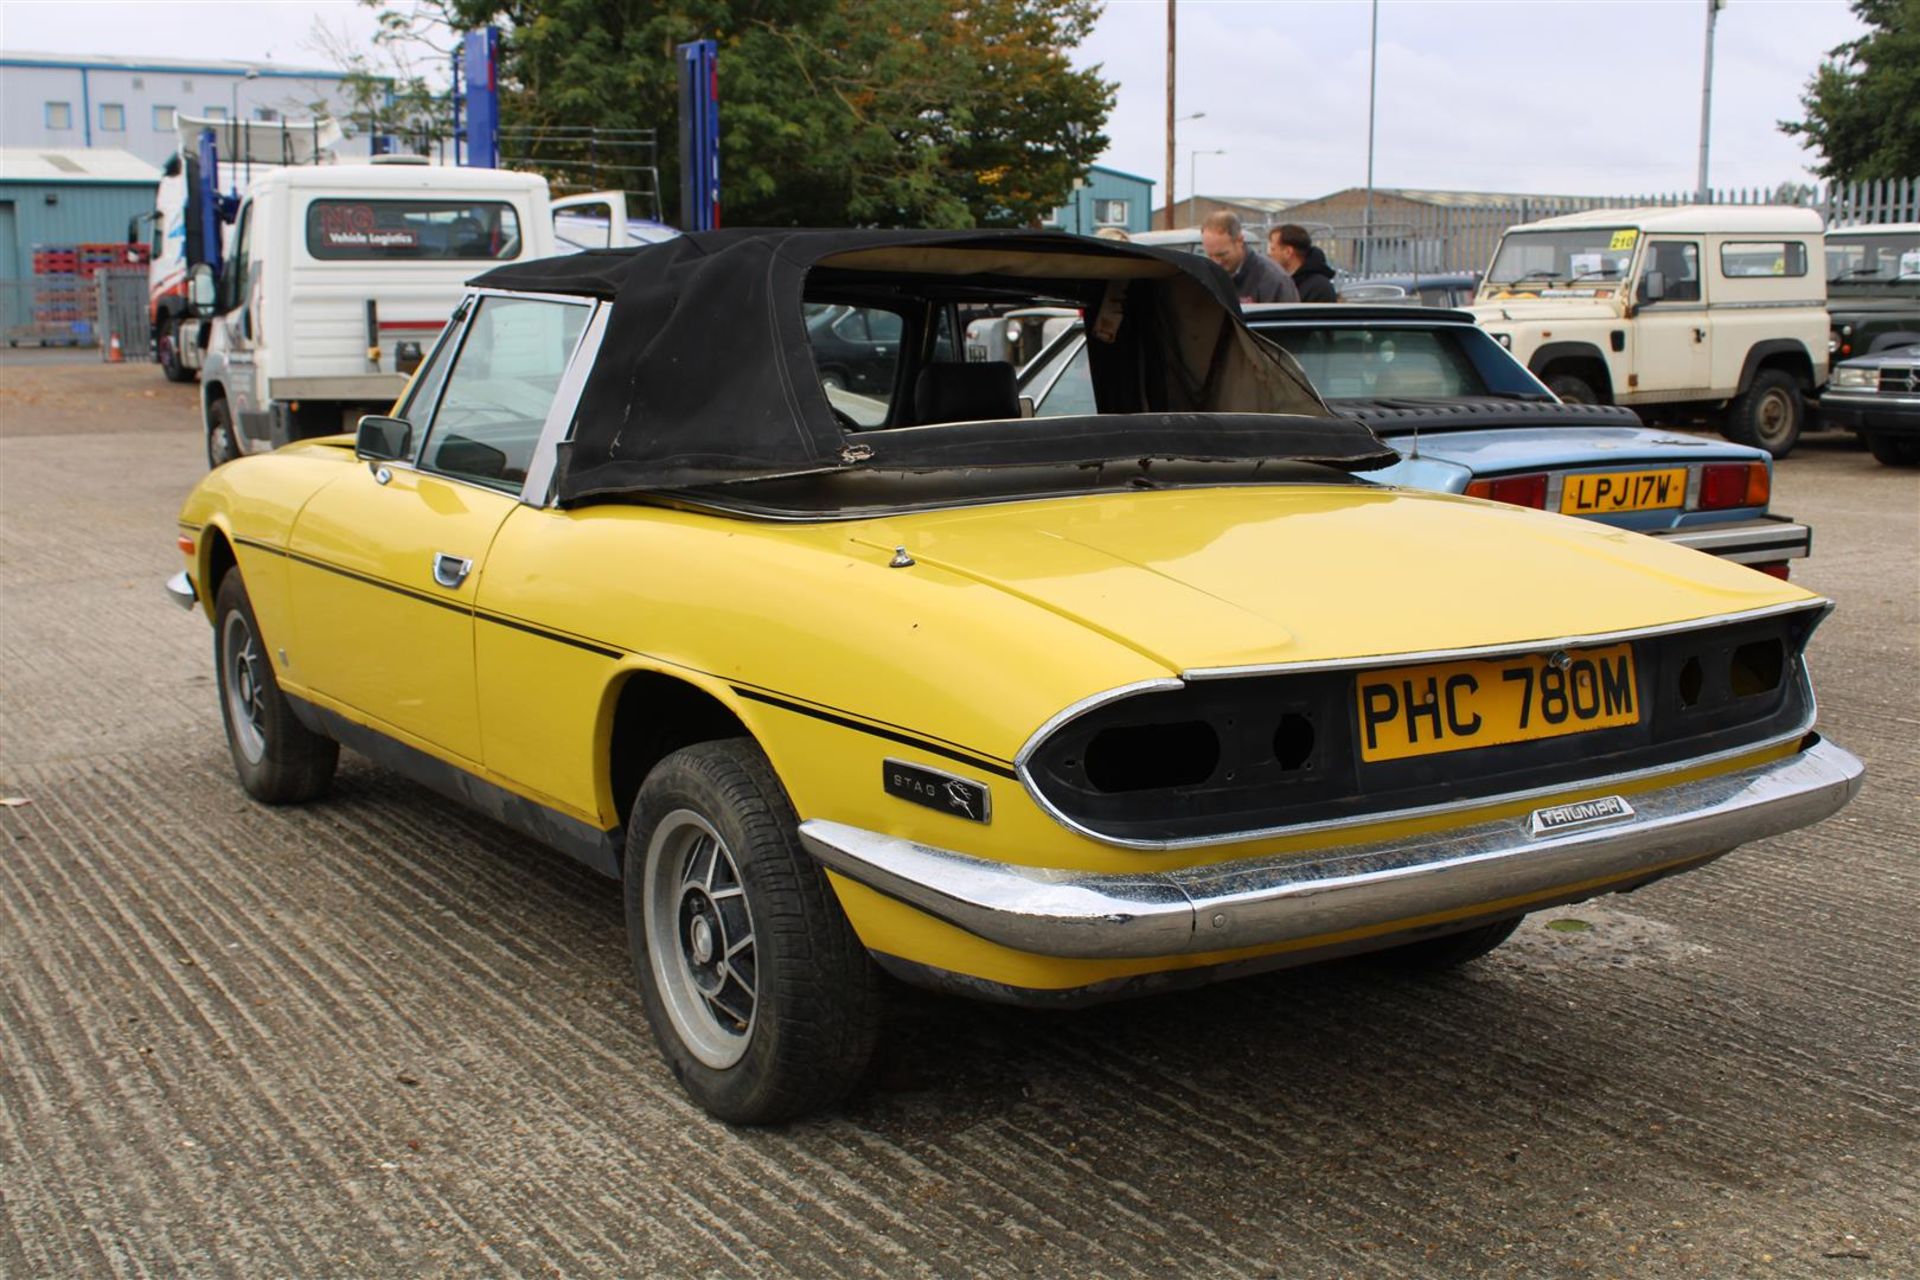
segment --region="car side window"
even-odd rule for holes
[[[1699,265],[1699,247],[1696,241],[1654,241],[1649,247],[1649,269],[1661,271],[1664,277],[1664,302],[1698,302],[1702,300]]]
[[[1089,359],[1085,343],[1076,344],[1072,354],[1035,408],[1035,417],[1080,416],[1098,414],[1098,409],[1090,372]]]
[[[807,328],[818,376],[834,410],[859,428],[879,427],[891,419],[896,379],[903,354],[904,320],[899,312],[857,305],[808,303]]]
[[[591,311],[588,306],[533,299],[491,296],[481,299],[459,350],[445,376],[445,387],[427,432],[420,465],[424,469],[506,489],[517,489],[522,483],[560,381]]]
[[[429,354],[426,362],[411,379],[397,416],[413,424],[417,439],[429,424],[458,344],[458,337],[464,317],[464,309],[456,311],[443,338]]]
[[[236,228],[222,274],[220,303],[222,311],[232,311],[245,303],[247,299],[252,207],[250,203],[240,208]]]

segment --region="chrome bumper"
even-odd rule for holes
[[[1805,557],[1810,554],[1812,535],[1809,527],[1781,516],[1764,516],[1752,520],[1721,524],[1697,526],[1658,532],[1653,535],[1664,541],[1709,553],[1739,563],[1769,563]]]
[[[1001,864],[828,821],[806,820],[798,830],[807,849],[825,867],[995,943],[1033,954],[1079,958],[1159,957],[1293,942],[1499,903],[1534,900],[1533,906],[1588,897],[1692,861],[1705,861],[1743,843],[1815,823],[1840,809],[1858,791],[1864,767],[1844,749],[1821,741],[1786,760],[1630,797],[1634,816],[1605,825],[1534,837],[1529,814],[1398,841],[1155,873],[1102,875]]]
[[[166,580],[165,587],[168,598],[183,609],[192,610],[198,602],[197,594],[189,575],[182,570]]]

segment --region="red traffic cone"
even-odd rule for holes
[[[107,356],[107,363],[119,363],[124,361],[122,345],[117,333],[111,334]]]

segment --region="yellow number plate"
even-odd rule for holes
[[[1658,470],[1571,475],[1565,477],[1560,506],[1562,514],[1595,515],[1679,507],[1684,505],[1688,474],[1684,468]]]
[[[1363,673],[1356,679],[1355,692],[1362,760],[1376,762],[1560,736],[1637,723],[1640,717],[1631,645],[1624,644],[1598,649],[1565,651],[1562,666],[1543,655],[1410,666]]]

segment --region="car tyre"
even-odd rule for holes
[[[335,741],[311,730],[300,721],[277,684],[272,662],[238,570],[229,570],[217,589],[214,620],[216,676],[227,739],[241,785],[252,798],[270,805],[298,803],[320,798],[328,791],[337,766],[339,747]]]
[[[849,387],[847,374],[837,369],[827,369],[819,372],[819,379],[823,389],[837,391],[847,391]]]
[[[1585,379],[1573,374],[1558,373],[1544,379],[1545,384],[1558,398],[1567,403],[1592,405],[1600,403],[1600,398],[1594,388]]]
[[[824,873],[799,843],[796,816],[768,760],[749,739],[700,743],[670,754],[651,771],[639,790],[626,841],[624,891],[631,956],[653,1034],[673,1074],[696,1103],[720,1119],[739,1124],[776,1124],[828,1107],[845,1096],[862,1076],[877,1040],[882,990],[877,970],[851,928]]]
[[[207,407],[207,455],[210,468],[216,468],[241,456],[234,430],[229,402],[223,396],[212,400]]]
[[[1514,916],[1451,934],[1400,945],[1378,953],[1379,961],[1397,970],[1413,973],[1438,973],[1455,968],[1483,957],[1504,943],[1517,929],[1525,916]]]
[[[1889,466],[1905,467],[1920,466],[1920,437],[1907,437],[1890,435],[1882,433],[1872,433],[1863,437],[1872,456],[1878,463]]]
[[[167,380],[174,383],[192,382],[196,377],[196,371],[187,367],[181,362],[179,348],[181,326],[177,319],[169,319],[161,326],[157,339],[157,353],[158,361]]]
[[[1782,369],[1763,369],[1756,374],[1747,391],[1734,399],[1728,407],[1723,433],[1729,440],[1767,450],[1775,459],[1787,456],[1797,442],[1805,422],[1806,414],[1797,379]]]

